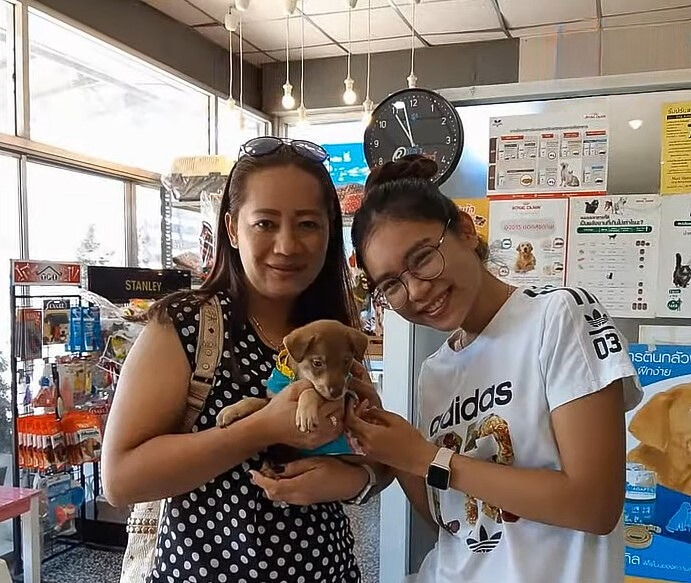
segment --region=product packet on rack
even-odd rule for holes
[[[691,582],[691,453],[688,446],[691,442],[691,346],[673,346],[636,344],[630,346],[630,354],[644,390],[644,400],[626,416],[627,436],[626,498],[624,512],[626,551],[625,556],[627,576],[652,581]]]

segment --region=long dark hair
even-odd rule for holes
[[[150,316],[165,320],[169,305],[183,297],[193,295],[205,302],[218,292],[227,291],[231,300],[231,332],[237,334],[247,318],[247,288],[244,270],[238,249],[231,246],[225,220],[227,212],[235,221],[245,200],[247,179],[254,173],[269,168],[294,166],[311,175],[319,182],[329,219],[329,237],[324,266],[312,284],[297,298],[292,311],[290,321],[293,326],[297,327],[318,319],[334,319],[350,326],[358,326],[357,312],[352,294],[343,241],[343,223],[338,197],[333,183],[324,165],[307,159],[294,152],[290,147],[284,145],[272,154],[258,157],[244,156],[237,161],[228,178],[221,203],[215,239],[214,263],[210,273],[198,291],[181,292],[166,297],[151,308]]]
[[[365,196],[361,206],[355,214],[351,232],[352,243],[355,250],[357,263],[367,273],[363,260],[363,252],[370,234],[378,222],[382,220],[436,221],[443,225],[447,223],[450,231],[461,235],[463,222],[472,222],[470,216],[458,208],[452,200],[442,194],[437,186],[430,180],[437,172],[436,162],[419,155],[408,155],[395,162],[388,162],[374,169],[368,177],[365,187]],[[483,263],[488,259],[488,248],[486,242],[481,240],[475,252]]]

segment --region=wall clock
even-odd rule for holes
[[[409,154],[421,154],[434,160],[438,166],[438,173],[433,179],[437,184],[441,184],[449,178],[458,164],[463,150],[464,136],[462,123],[454,106],[439,94],[427,89],[414,88],[402,90],[391,95],[381,102],[374,111],[370,122],[365,130],[364,141],[364,149],[366,160],[370,169]]]

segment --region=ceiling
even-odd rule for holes
[[[691,20],[691,0],[422,0],[417,6],[414,31],[412,25],[412,0],[359,0],[351,16],[352,53],[365,53],[367,49],[368,4],[371,3],[372,52],[383,52],[410,48],[413,36],[417,47],[546,35],[555,33],[637,26]],[[347,0],[301,0],[290,24],[291,59],[299,59],[300,37],[300,9],[304,5],[305,23],[305,59],[345,55],[349,49]],[[258,65],[285,60],[286,24],[282,0],[252,0],[248,11],[243,14],[244,60]],[[183,23],[224,47],[228,47],[228,33],[222,25],[231,0],[142,0],[158,10]],[[239,49],[239,37],[234,34],[234,51]]]

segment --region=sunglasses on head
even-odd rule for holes
[[[239,158],[247,156],[256,158],[273,154],[284,147],[288,147],[296,154],[306,159],[316,163],[322,163],[328,160],[329,156],[325,149],[317,144],[306,140],[295,140],[270,136],[264,136],[251,139],[240,147]]]

